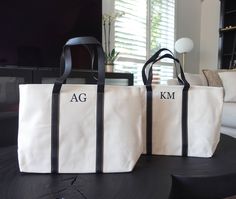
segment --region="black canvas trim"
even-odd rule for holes
[[[97,105],[96,124],[96,173],[103,173],[103,159],[104,133],[104,85],[98,85],[97,90]]]
[[[146,154],[148,155],[152,155],[152,99],[153,101],[152,96],[153,96],[152,91],[152,87],[151,85],[147,85],[146,88],[147,92],[146,93],[146,108],[147,106],[146,111]]]
[[[51,107],[52,105],[51,112],[51,173],[58,173],[58,168],[59,162],[58,158],[59,154],[59,111],[60,97],[60,93],[61,85],[59,84],[54,84],[53,92],[52,97],[52,102]]]
[[[189,85],[185,85],[182,92],[182,155],[183,157],[187,157],[188,155],[188,97]]]

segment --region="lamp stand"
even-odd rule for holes
[[[185,71],[185,60],[186,52],[185,52],[183,53],[182,54],[182,62],[183,64],[182,65],[184,73]]]

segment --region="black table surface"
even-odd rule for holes
[[[236,139],[225,135],[221,135],[221,139],[213,158],[188,158],[169,156],[155,156],[149,157],[142,155],[136,165],[134,171],[130,173],[108,174],[61,174],[57,175],[43,174],[27,174],[19,172],[17,157],[17,147],[15,146],[0,148],[0,198],[3,199],[74,199],[163,199],[168,198],[171,186],[171,174],[190,176],[211,176],[222,175],[236,172]]]

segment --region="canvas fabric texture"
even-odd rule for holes
[[[93,37],[76,37],[68,40],[63,48],[60,65],[61,76],[57,78],[54,84],[32,84],[20,85],[19,123],[18,140],[18,153],[19,167],[21,172],[43,173],[98,173],[131,172],[142,152],[143,146],[141,128],[142,117],[141,113],[142,103],[141,91],[140,87],[130,86],[111,86],[105,85],[105,58],[101,43]],[[97,55],[98,72],[96,85],[73,84],[64,84],[72,71],[71,46],[85,46],[90,55],[93,62],[95,51]]]
[[[60,96],[59,147],[59,173],[95,173],[96,145],[96,103],[97,85],[71,85],[63,85]],[[142,117],[141,112],[141,99],[139,87],[113,86],[105,86],[104,113],[104,153],[103,172],[131,172],[141,153],[143,146],[141,128]],[[53,85],[20,85],[20,101],[19,124],[18,149],[18,154],[20,170],[22,172],[51,173],[51,167],[51,96]],[[74,94],[76,94],[76,100]]]
[[[223,100],[223,92],[222,88],[216,88],[201,86],[191,86],[188,95],[188,115],[187,119],[188,129],[188,156],[195,157],[211,157],[215,151],[220,138],[220,129]],[[182,156],[182,113],[181,109],[182,105],[182,94],[183,86],[175,85],[177,86],[152,85],[153,93],[152,108],[152,154],[159,155],[167,155]],[[144,111],[143,125],[144,138],[146,138],[146,133],[145,129],[146,123],[145,119],[146,112]],[[144,153],[146,153],[146,143],[144,140]],[[146,108],[146,98],[143,102]],[[145,87],[143,90],[145,97]]]

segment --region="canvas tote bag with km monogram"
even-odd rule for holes
[[[220,134],[221,118],[223,102],[223,88],[200,86],[191,86],[186,79],[179,61],[172,56],[171,52],[167,49],[161,49],[150,58],[146,63],[143,68],[142,74],[145,87],[143,90],[144,102],[143,101],[145,109],[143,111],[144,119],[143,124],[144,140],[144,153],[149,155],[153,154],[166,155],[188,156],[199,157],[211,157],[213,154],[216,148],[220,138]],[[180,85],[168,86],[170,85],[152,85],[152,68],[155,63],[164,59],[171,59],[180,66],[180,79],[177,74]],[[168,53],[161,56],[159,55],[166,50]]]
[[[136,163],[142,152],[142,139],[141,124],[142,120],[141,109],[141,91],[140,87],[130,86],[118,86],[104,85],[105,80],[104,63],[104,53],[100,44],[95,38],[87,37],[70,39],[65,45],[63,49],[63,53],[65,62],[64,74],[53,84],[32,84],[20,85],[19,125],[18,150],[19,167],[21,172],[50,173],[88,173],[127,172],[132,171]],[[96,48],[98,56],[98,80],[97,85],[69,84],[64,84],[71,71],[71,57],[70,46],[79,45]]]

